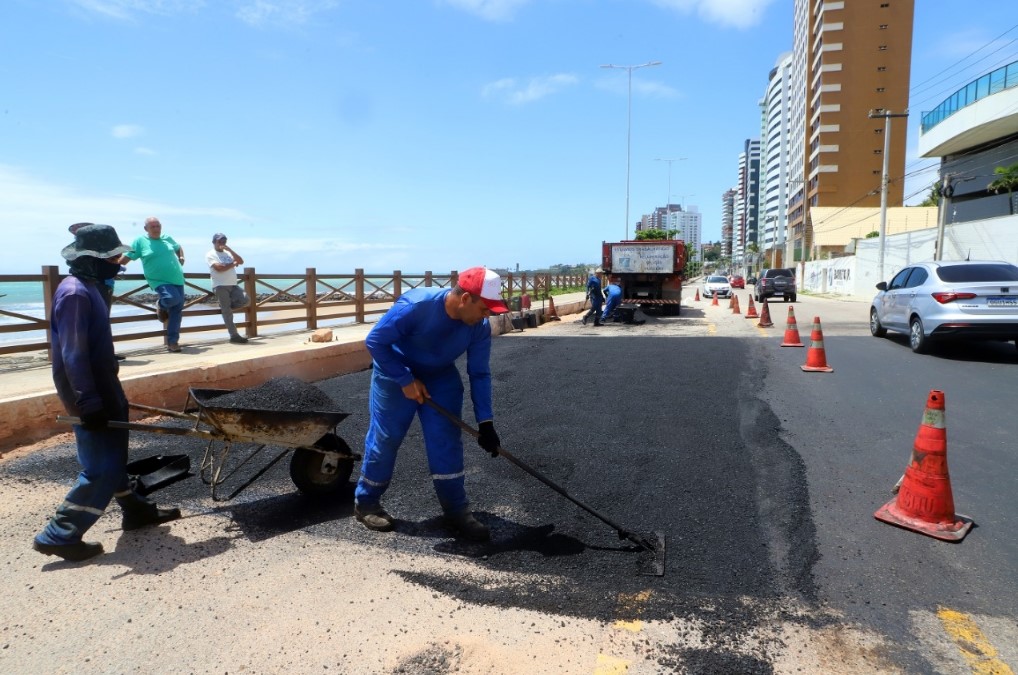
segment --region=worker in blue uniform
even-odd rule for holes
[[[604,297],[601,281],[599,275],[604,271],[599,267],[595,272],[590,275],[586,286],[587,296],[591,303],[591,309],[582,317],[582,322],[585,326],[590,318],[594,318],[594,326],[601,326],[601,314]]]
[[[461,416],[464,388],[455,362],[464,352],[475,418],[478,423],[480,446],[494,457],[501,443],[494,429],[490,369],[491,331],[488,316],[509,311],[501,297],[501,280],[497,273],[477,266],[460,273],[455,288],[414,288],[401,296],[371,330],[364,342],[374,361],[369,403],[370,417],[361,472],[355,493],[355,518],[374,531],[392,531],[395,521],[383,508],[380,501],[392,479],[397,453],[415,415],[420,419],[429,469],[446,522],[467,539],[482,541],[490,538],[489,528],[477,520],[470,511],[464,483],[464,458],[460,428],[424,402],[427,397],[446,410]]]
[[[99,519],[114,496],[123,511],[122,529],[131,530],[180,518],[180,510],[159,508],[132,488],[126,469],[128,456],[128,430],[110,428],[109,421],[128,421],[128,403],[119,379],[107,306],[100,286],[120,272],[119,257],[130,248],[122,244],[114,228],[106,225],[89,224],[76,229],[74,243],[64,248],[62,254],[67,261],[71,273],[59,285],[54,295],[51,324],[52,334],[52,371],[56,391],[68,414],[81,420],[73,426],[81,471],[76,482],[47,525],[34,539],[33,548],[38,552],[72,561],[85,560],[103,552],[102,544],[83,542],[82,536]]]
[[[606,304],[601,319],[602,323],[611,320],[612,316],[622,299],[622,289],[618,284],[610,283],[605,288]]]

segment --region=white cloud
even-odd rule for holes
[[[775,0],[651,0],[655,5],[685,13],[690,13],[694,12],[707,22],[743,29],[759,24],[767,7]]]
[[[520,81],[515,78],[504,78],[488,84],[483,87],[482,94],[485,98],[496,98],[514,105],[520,105],[532,102],[553,94],[567,87],[574,85],[579,81],[576,76],[569,74],[555,74],[555,75],[535,77],[525,81]]]
[[[529,3],[532,0],[440,0],[446,4],[489,21],[507,21],[512,19],[517,9]]]
[[[337,0],[249,0],[244,2],[236,12],[236,16],[242,21],[253,26],[261,26],[267,24],[285,23],[290,24],[302,24],[307,22],[313,15],[333,8],[338,5]]]
[[[134,15],[140,13],[167,15],[185,11],[191,11],[201,8],[205,4],[204,0],[68,0],[73,4],[85,10],[112,18],[124,20],[129,19]]]
[[[135,137],[144,133],[144,128],[138,125],[126,124],[122,124],[114,126],[111,133],[114,138],[123,139]]]

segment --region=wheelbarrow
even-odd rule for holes
[[[132,409],[185,420],[193,424],[188,427],[173,427],[153,424],[111,421],[109,427],[151,433],[198,437],[208,440],[199,469],[199,477],[210,487],[213,501],[226,501],[234,498],[292,451],[289,469],[291,480],[302,493],[316,498],[330,495],[341,488],[349,481],[354,465],[360,458],[334,430],[349,414],[338,411],[287,411],[217,406],[214,399],[234,391],[223,389],[202,389],[190,388],[183,412],[130,403]],[[269,446],[283,449],[224,498],[217,490],[257,457],[265,457],[264,451]],[[245,456],[236,455],[234,463],[228,465],[235,444],[254,444]],[[79,417],[59,416],[57,421],[79,423]]]

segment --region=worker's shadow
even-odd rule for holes
[[[353,515],[353,492],[355,484],[351,482],[326,499],[313,499],[296,492],[273,496],[245,503],[223,506],[220,510],[229,511],[233,522],[232,528],[241,530],[251,542],[263,541],[278,535],[304,529]]]
[[[446,524],[443,517],[430,518],[419,522],[397,521],[396,531],[403,535],[433,538],[438,537],[446,539],[434,545],[435,552],[473,558],[488,558],[509,552],[532,551],[546,557],[557,557],[581,554],[588,546],[576,538],[554,532],[555,525],[551,524],[532,527],[512,522],[490,513],[476,512],[477,519],[490,528],[492,538],[486,542],[475,542],[456,537],[455,531]]]

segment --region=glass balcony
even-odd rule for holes
[[[922,114],[921,133],[925,133],[955,113],[983,98],[1018,85],[1018,60],[995,70],[981,77],[958,90],[939,105],[933,110]]]

